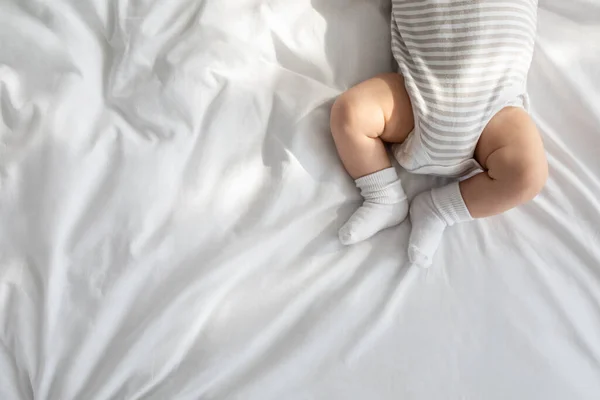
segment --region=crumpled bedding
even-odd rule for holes
[[[96,399],[499,399],[597,399],[600,392],[600,120],[600,4],[593,0],[540,0],[539,37],[529,83],[533,115],[542,132],[550,165],[550,181],[538,199],[507,214],[453,228],[447,233],[430,271],[408,268],[406,256],[409,222],[350,248],[340,246],[335,232],[361,201],[337,157],[327,126],[332,99],[351,85],[391,68],[387,0],[182,0],[178,1],[0,0],[0,399]],[[410,195],[438,183],[433,178],[402,175]]]

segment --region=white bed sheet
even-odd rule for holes
[[[353,84],[391,68],[385,0],[180,0],[176,1],[92,0],[0,0],[0,399],[244,399],[462,399],[593,400],[600,398],[600,4],[597,0],[541,0],[538,44],[529,82],[534,115],[543,133],[552,172],[546,189],[534,202],[504,215],[449,229],[430,271],[407,269],[405,252],[409,222],[349,249],[339,245],[335,231],[358,204],[358,194],[338,161],[328,130],[328,113],[333,97]],[[405,183],[411,194],[435,183],[432,179],[406,176]]]

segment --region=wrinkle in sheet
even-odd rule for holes
[[[0,53],[0,103],[0,129],[12,142],[0,156],[5,173],[0,191],[0,254],[0,309],[1,338],[8,351],[0,350],[0,365],[20,368],[8,390],[51,400],[127,398],[149,399],[214,397],[253,400],[316,398],[461,398],[591,398],[600,391],[598,365],[598,233],[596,127],[599,117],[592,105],[594,82],[591,16],[558,0],[542,1],[539,50],[531,72],[532,104],[547,145],[551,167],[550,185],[538,200],[504,216],[448,231],[432,271],[405,270],[408,224],[384,232],[356,247],[344,248],[335,234],[360,199],[335,153],[327,122],[331,101],[348,86],[392,68],[389,47],[389,1],[302,0],[293,4],[286,0],[144,1],[57,0],[53,3],[3,1],[1,11],[0,37],[10,38],[10,52]],[[439,181],[402,175],[405,189],[411,196]],[[583,23],[587,39],[581,42],[566,17]],[[25,48],[48,61],[33,65]],[[22,276],[2,274],[22,264]],[[589,1],[576,0],[581,9],[595,10]]]

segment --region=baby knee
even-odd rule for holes
[[[357,123],[356,118],[357,110],[358,106],[353,98],[345,92],[337,98],[331,110],[330,122],[331,130],[334,135],[347,133],[352,130]]]
[[[380,134],[385,126],[385,120],[383,112],[379,106],[371,101],[361,98],[360,94],[352,90],[341,95],[335,102],[332,108],[330,118],[331,130],[334,136],[358,136],[376,137]]]
[[[529,201],[536,197],[541,192],[545,185],[548,178],[548,165],[544,156],[542,160],[533,160],[523,163],[515,177],[515,183],[518,191],[524,202]]]

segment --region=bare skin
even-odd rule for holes
[[[541,191],[547,179],[548,168],[542,141],[536,126],[527,113],[520,108],[508,107],[496,114],[485,128],[476,147],[475,158],[486,171],[460,183],[461,193],[472,218],[482,218],[502,213],[531,200]],[[414,121],[410,99],[405,89],[403,77],[395,72],[377,76],[352,88],[340,96],[332,108],[331,129],[339,155],[348,173],[355,179],[390,167],[391,163],[383,142],[402,143],[413,129]]]
[[[402,143],[413,129],[414,119],[410,100],[406,91],[403,78],[398,74],[383,74],[357,85],[341,95],[334,104],[331,114],[331,129],[338,152],[347,171],[354,179],[391,167],[391,163],[383,142],[394,143]]]

